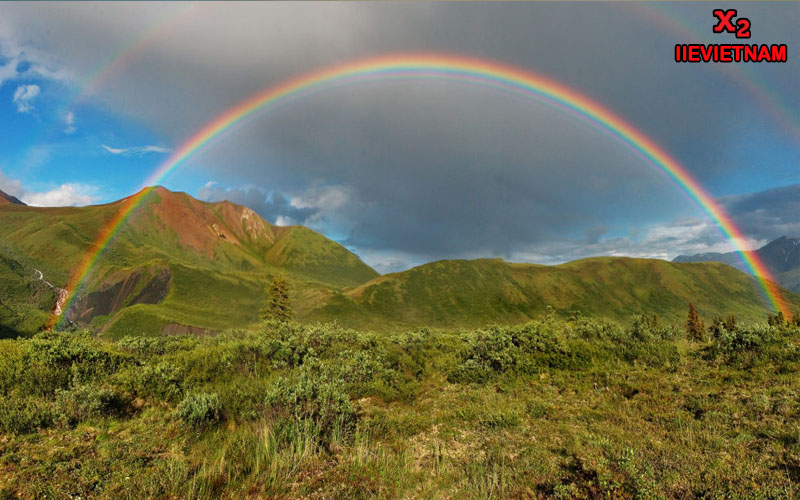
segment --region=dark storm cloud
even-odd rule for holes
[[[1,5],[5,36],[35,45],[78,75],[93,73],[95,65],[154,24],[166,22],[145,48],[90,98],[115,112],[150,126],[175,148],[203,124],[252,93],[308,71],[361,57],[394,52],[435,51],[475,55],[530,69],[579,90],[622,116],[665,148],[716,196],[744,183],[755,191],[786,182],[786,173],[763,168],[757,175],[739,153],[761,154],[759,142],[742,140],[758,135],[797,153],[797,131],[774,121],[769,99],[777,98],[785,116],[800,116],[800,102],[794,88],[800,69],[791,54],[787,65],[681,65],[672,62],[673,44],[687,42],[735,42],[733,36],[712,34],[712,10],[726,5],[684,4],[429,3],[325,3],[319,4],[203,3],[181,10],[179,6],[155,4],[54,5],[44,11],[35,5]],[[417,259],[488,255],[548,261],[594,252],[609,254],[666,255],[721,243],[721,236],[707,223],[668,222],[703,215],[643,159],[576,118],[518,97],[450,82],[416,81],[354,85],[289,102],[231,131],[186,164],[199,176],[228,185],[266,186],[286,197],[268,198],[266,189],[215,190],[213,196],[247,204],[269,218],[281,215],[307,221],[324,232],[334,228],[349,245],[364,251],[382,252],[387,270]],[[800,43],[800,5],[738,3],[733,6],[753,21],[753,42],[788,43],[790,55]],[[311,199],[328,188],[347,193],[345,202],[322,204]],[[751,213],[743,224],[758,239],[763,232]],[[394,250],[403,260],[384,256]],[[305,200],[296,207],[287,198]]]
[[[727,212],[745,234],[750,235],[755,238],[770,240],[783,236],[800,236],[800,183],[788,186],[781,187],[750,194],[724,197],[721,201]]]
[[[306,207],[302,208],[293,206],[287,198],[278,192],[267,193],[260,189],[252,187],[246,188],[224,188],[209,182],[196,193],[199,199],[210,202],[216,202],[225,200],[246,206],[257,212],[265,219],[273,223],[286,221],[292,223],[303,224],[319,212],[318,208]]]

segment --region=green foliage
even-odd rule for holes
[[[768,318],[768,326],[776,326],[778,327],[786,325],[787,322],[782,311],[780,311],[776,314],[769,314],[767,320]]]
[[[344,389],[344,381],[339,378],[331,378],[321,375],[319,366],[313,364],[304,366],[296,377],[283,377],[276,381],[267,396],[266,401],[279,419],[287,420],[291,429],[296,431],[298,422],[302,426],[310,424],[315,434],[324,442],[328,443],[335,437],[352,432],[356,422],[356,416],[348,395]]]
[[[785,368],[792,366],[800,361],[800,347],[790,340],[795,336],[793,332],[782,327],[771,325],[754,325],[746,327],[737,327],[730,331],[723,329],[716,330],[711,344],[706,351],[706,356],[711,359],[718,359],[726,363],[741,367],[751,367],[768,363],[775,363]]]
[[[11,433],[29,433],[41,428],[45,428],[50,426],[54,423],[55,414],[50,404],[38,398],[29,397],[0,397],[0,432]]]
[[[80,385],[67,390],[60,389],[56,390],[56,407],[61,421],[68,426],[73,426],[88,419],[109,416],[117,416],[125,414],[131,399],[111,388],[86,385]]]
[[[254,328],[201,337],[126,338],[113,342],[78,332],[39,335],[34,338],[0,341],[0,470],[4,470],[3,495],[26,498],[132,498],[227,498],[441,498],[792,498],[800,494],[800,451],[796,421],[800,388],[800,330],[789,326],[751,325],[738,320],[730,331],[723,321],[707,343],[688,342],[682,328],[643,314],[623,325],[575,313],[561,320],[555,310],[526,324],[450,332],[422,329],[389,335],[353,331],[333,324],[303,325],[273,321]]]
[[[705,340],[705,328],[703,322],[695,308],[693,303],[690,302],[686,326],[686,333],[690,339],[701,342]]]
[[[267,301],[262,311],[261,316],[262,320],[275,320],[281,322],[287,322],[293,319],[294,315],[289,298],[290,291],[287,279],[282,275],[273,279],[267,289]]]
[[[202,427],[216,424],[221,419],[222,413],[222,409],[218,393],[209,393],[201,392],[187,394],[177,407],[176,414],[181,421],[185,424],[194,427]]]

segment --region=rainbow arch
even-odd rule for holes
[[[638,153],[672,180],[713,220],[721,232],[734,246],[745,266],[753,273],[771,307],[789,317],[789,311],[780,291],[762,261],[745,247],[743,234],[710,195],[691,175],[687,170],[642,132],[602,105],[577,91],[552,79],[523,69],[488,60],[457,55],[424,53],[420,54],[395,54],[357,60],[325,68],[279,83],[253,95],[222,113],[205,125],[178,148],[147,178],[141,191],[125,200],[116,214],[103,226],[67,285],[69,295],[62,310],[67,311],[94,265],[127,219],[161,181],[204,147],[247,118],[288,100],[332,87],[364,81],[376,81],[397,78],[425,78],[448,79],[483,85],[520,94],[548,103],[573,114],[610,135],[621,143]]]

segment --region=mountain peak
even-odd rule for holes
[[[791,245],[795,246],[800,245],[800,237],[794,237],[785,235],[778,238],[767,244],[764,248],[771,245]]]
[[[800,267],[800,237],[785,235],[771,241],[754,252],[774,276],[778,282],[792,290],[800,291],[800,282],[795,275]],[[699,262],[714,261],[726,263],[747,272],[747,270],[735,252],[725,253],[726,254],[715,253],[688,255],[682,255],[675,258],[672,262]]]
[[[23,205],[27,205],[17,198],[0,190],[0,204],[8,204]]]

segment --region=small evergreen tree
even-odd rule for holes
[[[708,331],[712,339],[717,339],[721,338],[723,331],[727,330],[726,323],[721,316],[716,316],[712,321],[709,327],[708,326]]]
[[[687,333],[690,339],[698,341],[703,341],[705,338],[705,328],[702,320],[691,302],[690,301],[686,329]]]
[[[776,326],[780,327],[785,326],[786,322],[785,318],[782,311],[779,311],[776,315],[768,314],[768,324],[771,326]]]
[[[273,279],[267,288],[267,301],[262,310],[261,315],[261,319],[266,320],[272,319],[284,322],[292,320],[294,316],[290,301],[289,294],[290,290],[288,282],[284,276],[280,276]]]
[[[736,326],[736,320],[735,315],[731,314],[729,314],[724,324],[725,331],[732,332],[735,330]]]

